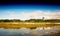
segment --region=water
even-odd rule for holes
[[[0,28],[0,36],[55,36],[52,34],[58,33],[60,30],[60,26],[57,26],[53,27],[48,27],[46,28],[45,26],[43,30],[43,27],[39,27],[35,29],[24,28],[16,29],[8,29]]]

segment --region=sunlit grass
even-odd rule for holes
[[[42,27],[46,27],[57,26],[57,25],[60,26],[60,24],[56,24],[47,22],[0,22],[0,27],[3,28],[23,28],[21,27],[31,28]]]

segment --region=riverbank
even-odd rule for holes
[[[35,29],[33,28],[42,27],[51,27],[56,26],[60,26],[60,24],[41,24],[43,23],[37,24],[38,23],[31,24],[27,23],[29,24],[23,23],[14,24],[12,23],[13,24],[9,23],[10,24],[2,23],[4,24],[0,23],[0,28],[18,28],[16,29],[20,28],[24,28],[22,27],[28,28]]]

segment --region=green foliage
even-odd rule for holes
[[[57,19],[52,19],[48,20],[38,19],[31,19],[23,21],[19,19],[15,19],[9,20],[8,19],[2,20],[1,18],[0,22],[52,22],[50,23],[60,22],[60,18],[59,20]]]

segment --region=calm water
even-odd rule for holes
[[[8,29],[0,28],[0,36],[55,36],[52,34],[58,33],[59,30],[60,32],[60,26],[56,27],[57,26],[53,27],[48,27],[46,28],[45,26],[43,30],[43,27],[39,27],[35,29],[24,28],[16,29]]]

